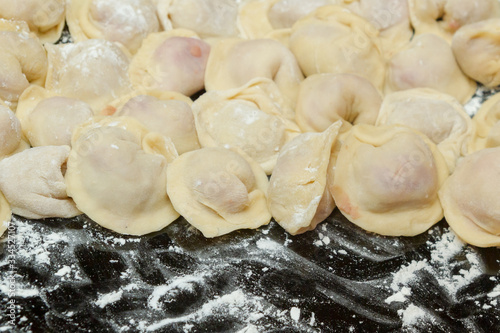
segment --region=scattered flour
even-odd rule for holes
[[[414,326],[418,323],[419,319],[426,317],[426,312],[413,304],[411,304],[404,310],[399,310],[398,313],[402,318],[403,320],[403,327],[409,327]]]
[[[113,303],[121,299],[121,298],[123,294],[123,290],[120,289],[120,290],[105,294],[100,295],[98,299],[94,303],[101,308],[103,308],[109,304]]]
[[[290,310],[290,317],[296,322],[298,322],[300,319],[301,311],[300,309],[296,307],[292,307]]]

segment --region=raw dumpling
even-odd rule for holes
[[[13,213],[28,218],[35,219],[56,217],[69,218],[81,214],[67,194],[64,179],[64,169],[70,150],[69,146],[48,146],[28,149],[0,161],[0,189],[4,194],[11,206]]]
[[[498,55],[500,52],[500,19],[492,19],[468,25],[463,27],[456,32],[452,40],[452,48],[457,61],[463,72],[471,78],[481,83],[487,87],[495,87],[500,84],[500,64],[498,60]]]
[[[8,228],[12,213],[11,210],[10,206],[8,202],[5,198],[3,194],[0,191],[0,235],[1,237]]]
[[[204,78],[207,62],[210,52],[210,45],[198,38],[195,33],[188,30],[178,29],[175,30],[150,34],[144,41],[141,47],[133,59],[129,71],[132,82],[136,89],[154,89],[179,92],[185,95],[189,96],[204,88]]]
[[[77,43],[53,45],[46,44],[49,62],[49,69],[45,87],[56,94],[66,97],[79,99],[89,104],[94,111],[98,112],[109,102],[131,91],[131,85],[127,72],[129,64],[129,57],[128,52],[111,42],[100,39],[90,39]]]
[[[271,177],[268,192],[268,206],[273,218],[287,231],[293,235],[299,234],[313,229],[331,214],[335,206],[332,196],[327,186],[327,173],[331,154],[337,135],[342,124],[340,121],[333,124],[322,133],[304,133],[296,137],[281,149],[276,166]]]
[[[289,42],[290,49],[296,57],[301,69],[306,76],[321,73],[332,73],[336,74],[345,73],[357,74],[366,78],[380,91],[383,87],[385,71],[385,64],[377,29],[364,19],[339,6],[324,6],[301,19],[293,26]]]
[[[481,150],[465,157],[458,165],[455,171],[445,183],[439,193],[446,219],[453,231],[467,243],[481,247],[500,247],[500,209],[498,199],[500,195],[500,175],[498,166],[500,165],[500,147]]]
[[[72,197],[78,208],[101,226],[122,234],[141,235],[160,230],[175,220],[179,215],[173,208],[166,193],[166,167],[177,155],[172,142],[160,134],[149,132],[136,120],[126,117],[107,117],[99,121],[82,125],[73,134],[72,149],[67,164],[66,179],[68,195]]]
[[[26,89],[20,98],[16,113],[20,120],[23,132],[32,146],[44,146],[71,145],[71,138],[74,128],[79,125],[90,119],[94,114],[92,110],[88,104],[78,99],[59,96],[56,94],[38,86],[34,85]]]
[[[65,0],[17,0],[14,2],[7,0],[0,0],[0,17],[2,18],[23,21],[29,25],[29,30],[36,34],[41,41],[45,43],[54,43],[60,38],[65,22]]]
[[[223,235],[239,229],[255,229],[270,222],[271,216],[267,208],[266,195],[268,184],[268,180],[263,170],[250,158],[228,149],[220,148],[202,148],[182,155],[169,165],[167,172],[167,192],[170,197],[175,208],[189,223],[202,232],[205,237],[214,237]]]
[[[382,98],[376,88],[366,79],[357,75],[347,74],[315,74],[308,77],[301,83],[299,91],[296,109],[296,121],[300,128],[305,132],[321,132],[325,130],[332,124],[338,120],[343,120],[343,127],[341,131],[343,132],[349,129],[351,124],[364,123],[374,125],[382,102]]]
[[[397,126],[386,126],[376,127],[362,124],[353,127],[341,148],[335,167],[335,175],[331,190],[336,204],[344,216],[363,229],[383,235],[396,236],[413,236],[423,232],[442,219],[443,213],[437,194],[449,172],[445,162],[434,143],[424,135],[407,127]]]
[[[290,120],[286,119],[287,111],[282,108],[270,97],[269,90],[275,85],[272,81],[264,79],[257,79],[251,81],[243,87],[224,91],[215,91],[204,93],[193,105],[196,126],[200,142],[203,147],[238,147],[256,161],[264,170],[267,174],[271,174],[277,160],[279,152],[283,145],[289,141],[300,132],[298,126]]]
[[[390,59],[388,67],[386,85],[386,93],[414,88],[431,88],[450,95],[454,97],[463,104],[467,102],[472,96],[476,89],[476,83],[463,74],[456,61],[450,46],[444,39],[432,34],[423,34],[415,37],[404,49],[397,53]]]
[[[207,91],[216,90],[224,90],[241,87],[254,78],[265,78],[272,79],[277,85],[286,101],[287,105],[293,108],[295,105],[296,97],[299,85],[303,78],[302,73],[293,54],[284,45],[277,41],[270,39],[266,39],[246,40],[234,38],[228,38],[220,41],[215,44],[209,57],[205,77],[205,87]]]
[[[500,147],[500,93],[498,93],[488,99],[473,118],[473,123],[474,121],[476,131],[473,144],[471,144],[470,151],[471,152],[487,148]]]
[[[160,25],[156,12],[156,7],[152,0],[68,0],[67,15],[67,19],[69,30],[75,42],[78,42],[92,38],[95,39],[103,39],[120,43],[127,48],[130,52],[135,53],[140,46],[143,40],[150,33],[159,31]]]
[[[24,140],[22,130],[21,123],[14,113],[4,104],[0,101],[0,160],[8,156],[12,155],[21,151],[29,147],[29,146]]]
[[[390,94],[384,98],[376,124],[377,126],[384,125],[401,125],[409,127],[419,131],[427,136],[437,147],[445,159],[450,172],[453,172],[458,158],[467,154],[467,150],[474,133],[474,128],[471,120],[461,104],[453,97],[428,88],[416,88]]]

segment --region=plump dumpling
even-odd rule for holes
[[[66,179],[68,195],[73,198],[78,208],[101,226],[122,234],[141,235],[160,230],[175,220],[179,215],[173,208],[166,193],[166,167],[177,155],[172,142],[160,134],[150,132],[137,121],[127,117],[107,117],[81,126],[73,134],[72,149],[67,164]]]
[[[88,104],[78,99],[59,96],[52,92],[38,86],[34,85],[24,91],[20,98],[16,113],[21,123],[23,132],[32,146],[44,146],[71,145],[71,138],[74,128],[88,120],[95,114]]]
[[[414,88],[431,88],[453,96],[463,104],[467,102],[472,96],[476,89],[476,83],[465,75],[460,69],[456,61],[450,46],[446,41],[438,36],[431,34],[423,34],[415,37],[406,47],[396,54],[390,59],[387,72],[386,89],[386,93]]]
[[[329,216],[335,207],[332,196],[327,186],[327,174],[331,153],[342,122],[336,122],[321,133],[304,133],[296,137],[281,149],[276,166],[271,177],[268,192],[268,207],[275,220],[287,231],[293,235],[312,230],[321,222]]]
[[[0,160],[8,156],[12,155],[25,149],[30,146],[25,142],[22,131],[21,123],[14,113],[4,104],[0,101]]]
[[[99,111],[109,102],[131,91],[131,86],[127,71],[130,62],[128,52],[112,42],[100,39],[90,39],[77,43],[53,45],[46,44],[49,62],[49,69],[45,87],[56,94],[66,97],[79,99],[89,104],[94,111]]]
[[[167,192],[170,197],[175,208],[189,223],[202,232],[205,237],[214,237],[223,235],[239,229],[254,229],[269,223],[271,216],[267,208],[266,195],[268,184],[268,180],[263,170],[250,158],[232,150],[221,148],[202,148],[182,155],[169,165],[167,172],[168,181],[167,186]]]
[[[500,84],[500,64],[498,60],[498,55],[500,52],[500,19],[492,19],[468,25],[463,27],[456,32],[452,40],[452,48],[457,61],[463,72],[471,78],[481,83],[487,87],[494,87]]]
[[[463,26],[484,20],[496,17],[500,17],[500,3],[496,0],[409,0],[411,22],[415,30],[415,34],[432,33],[440,36],[449,42],[456,31]]]
[[[364,19],[339,6],[326,6],[320,8],[298,21],[293,27],[289,42],[290,49],[296,57],[300,67],[306,76],[321,73],[332,73],[336,74],[345,73],[355,74],[365,77],[378,89],[382,89],[385,75],[385,65],[377,29]]]
[[[473,137],[474,127],[470,118],[460,103],[452,96],[427,88],[416,88],[390,94],[385,97],[380,110],[376,125],[401,125],[409,127],[424,133],[436,145],[446,161],[450,172],[453,172],[458,158],[467,154],[469,144]]]
[[[60,38],[65,22],[65,0],[48,0],[44,1],[38,0],[17,0],[14,2],[7,0],[0,0],[0,18],[17,20],[26,22],[29,26],[30,31],[36,34],[42,42],[54,43]]]
[[[385,126],[377,127],[362,124],[354,126],[343,144],[337,159],[333,184],[331,190],[337,206],[350,221],[366,230],[383,235],[398,236],[413,236],[421,233],[443,218],[443,213],[437,194],[449,172],[445,162],[435,145],[424,135],[407,127],[397,126]]]
[[[200,97],[193,105],[196,126],[200,142],[203,147],[238,147],[256,161],[264,170],[267,174],[271,174],[274,167],[280,150],[284,145],[301,131],[293,121],[286,119],[286,112],[267,93],[274,85],[273,81],[261,79],[251,81],[243,87],[224,91],[215,91],[209,92]]]
[[[195,32],[203,38],[212,37],[234,37],[238,35],[239,31],[237,23],[238,10],[239,6],[237,1],[231,0],[157,0],[158,15],[165,30],[169,30],[173,28],[182,28],[189,29]]]
[[[8,202],[5,198],[3,194],[0,191],[0,235],[1,237],[8,228],[12,213],[11,210],[10,206]]]
[[[68,0],[67,13],[67,19],[69,30],[75,42],[79,42],[90,38],[107,40],[120,43],[127,48],[130,52],[135,53],[140,46],[143,40],[150,33],[159,31],[160,25],[156,12],[156,6],[152,0]]]
[[[279,42],[271,39],[264,39],[246,40],[234,38],[228,38],[220,41],[215,44],[209,57],[205,77],[205,87],[207,91],[216,90],[223,90],[241,87],[246,84],[251,80],[257,78],[265,78],[272,79],[277,85],[285,99],[288,106],[295,107],[296,96],[300,82],[303,80],[303,75],[294,56],[289,49]]]
[[[196,34],[188,30],[177,29],[169,31],[150,34],[144,41],[141,47],[133,59],[129,71],[132,82],[136,89],[154,89],[179,92],[185,95],[189,96],[204,88],[204,78],[207,62],[210,52],[210,45],[198,38]]]
[[[459,163],[455,171],[445,183],[439,193],[447,222],[456,234],[465,241],[470,244],[481,247],[489,247],[500,246],[500,209],[498,199],[500,195],[500,174],[496,166],[500,165],[500,147],[481,150],[467,156]]]
[[[500,93],[498,93],[486,100],[472,120],[475,126],[475,132],[474,139],[470,146],[470,152],[472,152],[486,148],[500,147]]]
[[[308,77],[301,83],[298,96],[296,110],[296,121],[303,132],[321,132],[327,129],[330,125],[339,120],[343,120],[343,132],[349,129],[351,124],[364,123],[374,125],[382,102],[382,98],[376,88],[366,78],[351,74],[316,74]]]
[[[36,36],[28,31],[29,29],[25,22],[0,20],[0,45],[2,45],[0,52],[0,98],[10,107],[15,110],[19,97],[24,90],[31,84],[43,85],[46,78],[48,65],[46,53],[44,48]],[[11,4],[10,6],[16,7]]]
[[[4,194],[11,206],[13,213],[28,218],[37,219],[55,217],[69,218],[81,214],[67,194],[64,178],[64,169],[70,150],[69,146],[48,146],[28,149],[0,161],[0,189]]]

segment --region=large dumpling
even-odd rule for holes
[[[497,93],[486,101],[481,107],[477,114],[472,118],[475,125],[475,134],[474,139],[470,147],[471,152],[487,148],[500,147],[500,93]]]
[[[203,148],[179,156],[168,168],[167,173],[168,180],[167,191],[175,208],[189,223],[202,232],[205,237],[214,237],[226,234],[239,229],[255,229],[270,222],[271,216],[267,208],[266,195],[268,184],[268,180],[263,170],[250,158],[235,151],[223,148]]]
[[[25,142],[22,131],[21,122],[11,110],[4,104],[0,101],[0,160],[8,156],[12,155],[25,149],[30,145]]]
[[[500,174],[499,170],[500,160],[500,147],[481,150],[467,156],[460,162],[455,171],[445,183],[439,194],[444,210],[445,217],[450,226],[457,235],[469,244],[481,247],[500,247],[500,210],[498,198],[500,197]]]
[[[368,125],[355,125],[345,140],[339,153],[334,167],[335,175],[331,190],[337,207],[350,221],[368,231],[391,236],[413,236],[423,232],[443,218],[443,212],[437,194],[449,172],[445,162],[435,145],[424,135],[407,127],[397,126],[388,126],[376,127]]]
[[[319,133],[304,133],[296,137],[281,149],[276,166],[271,177],[268,192],[268,207],[275,220],[287,231],[293,235],[312,230],[321,222],[329,216],[335,207],[332,196],[327,186],[328,168],[333,147],[341,125],[340,121],[330,126],[326,131]]]

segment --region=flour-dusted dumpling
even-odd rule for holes
[[[472,152],[487,148],[500,147],[500,93],[498,93],[486,100],[472,120],[475,126],[475,133],[473,141],[468,149]]]
[[[68,0],[67,12],[66,16],[70,33],[74,41],[78,42],[92,38],[97,39],[103,39],[120,43],[134,54],[140,46],[143,40],[150,33],[159,31],[160,25],[156,12],[155,0]]]
[[[376,127],[362,124],[354,126],[343,144],[334,167],[335,175],[331,190],[336,204],[344,216],[363,229],[383,235],[398,236],[413,236],[421,233],[443,218],[443,212],[437,194],[449,173],[446,163],[433,142],[418,131],[402,126],[386,126]]]
[[[453,96],[463,104],[467,102],[472,96],[476,89],[476,83],[465,75],[462,72],[456,61],[450,46],[446,41],[438,36],[431,34],[423,34],[415,37],[404,49],[397,53],[390,59],[388,67],[386,85],[386,93],[414,88],[431,88]]]
[[[498,60],[498,55],[500,51],[500,19],[492,19],[464,26],[456,32],[452,40],[452,48],[457,61],[463,72],[471,78],[481,83],[487,87],[494,87],[500,85],[500,63]]]
[[[101,226],[123,234],[141,235],[160,230],[175,220],[179,215],[173,208],[166,193],[166,166],[178,155],[172,142],[160,134],[150,132],[137,121],[128,117],[106,117],[83,125],[74,132],[71,152],[67,164],[66,179],[68,195],[72,197],[78,208]]]
[[[3,194],[0,191],[0,235],[1,237],[8,228],[12,213],[11,210],[10,206],[8,202],[5,198]]]
[[[203,147],[237,147],[242,150],[257,162],[270,175],[276,163],[280,149],[289,141],[301,131],[293,121],[286,118],[287,111],[271,98],[269,92],[275,85],[272,81],[264,79],[257,79],[251,81],[243,87],[224,91],[213,91],[205,93],[193,105],[196,126],[200,142]]]
[[[155,89],[169,91],[175,91],[189,96],[204,88],[204,78],[207,62],[210,52],[210,45],[202,40],[192,31],[181,29],[177,29],[169,31],[150,34],[144,41],[142,46],[134,57],[130,66],[130,77],[135,88]]]
[[[49,69],[45,87],[56,94],[66,97],[79,99],[89,104],[93,110],[99,111],[109,102],[131,91],[131,84],[127,73],[130,60],[128,52],[114,43],[100,39],[91,39],[77,43],[53,45],[46,44],[49,62]]]
[[[479,247],[500,247],[500,209],[498,199],[500,195],[500,175],[498,166],[500,165],[500,147],[481,150],[467,156],[460,161],[455,171],[445,183],[439,193],[439,197],[442,203],[446,220],[455,233],[466,242]]]
[[[30,146],[25,142],[22,131],[21,123],[14,113],[4,104],[0,101],[0,160],[28,148]]]
[[[71,149],[67,146],[47,146],[28,149],[0,161],[0,189],[4,194],[11,206],[14,214],[33,219],[57,217],[68,218],[81,214],[67,194],[64,178],[64,167]]]
[[[327,186],[327,173],[333,146],[342,123],[338,121],[322,133],[303,133],[292,140],[281,149],[276,166],[271,177],[268,192],[268,206],[273,218],[287,231],[293,235],[312,230],[321,222],[329,216],[335,207],[335,203]]]
[[[267,208],[266,196],[268,185],[268,180],[263,170],[250,158],[243,153],[223,148],[202,148],[182,155],[169,165],[167,172],[167,192],[175,208],[189,223],[202,232],[205,237],[214,237],[223,235],[239,229],[255,229],[270,222],[271,216]]]
[[[0,0],[0,18],[24,21],[29,25],[29,29],[38,36],[41,42],[54,43],[60,38],[65,22],[65,0],[17,0],[14,2],[7,0]]]
[[[299,84],[304,79],[301,71],[294,56],[289,49],[279,42],[271,39],[264,39],[246,40],[234,38],[228,38],[220,41],[215,44],[209,57],[205,77],[205,87],[207,91],[216,90],[224,90],[241,87],[246,84],[251,80],[257,78],[265,78],[272,79],[277,85],[286,101],[287,105],[294,108]]]
[[[500,16],[500,4],[498,0],[408,0],[410,11],[411,22],[415,30],[415,34],[432,33],[440,36],[449,42],[456,31],[460,28],[465,25]]]
[[[345,73],[357,74],[366,78],[380,91],[383,87],[385,71],[385,64],[377,29],[364,19],[339,6],[326,6],[320,8],[298,21],[293,27],[289,42],[290,49],[296,57],[300,67],[306,76],[321,73],[332,73],[336,74]]]
[[[374,125],[382,102],[382,98],[376,88],[366,78],[351,74],[316,74],[308,77],[301,83],[298,96],[296,110],[296,121],[300,128],[305,132],[321,132],[327,129],[330,125],[339,120],[343,120],[343,125],[342,132],[348,130],[351,124],[364,123]]]
[[[380,110],[376,125],[403,125],[417,130],[426,135],[437,147],[446,161],[450,172],[453,172],[458,158],[467,154],[469,144],[473,137],[474,131],[474,127],[470,118],[460,103],[452,96],[427,88],[416,88],[390,94],[385,97]]]

